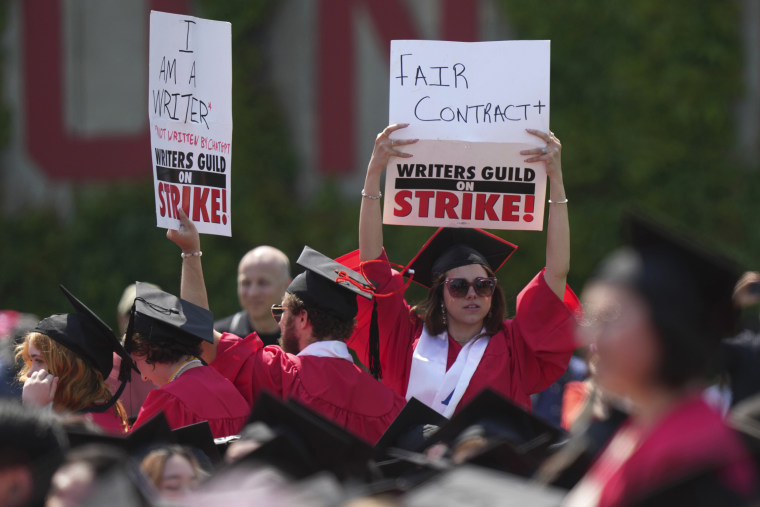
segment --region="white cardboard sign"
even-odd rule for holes
[[[386,173],[384,220],[387,224],[534,230],[542,230],[547,176],[542,163],[526,165],[520,150],[542,146],[544,141],[526,132],[528,128],[549,132],[550,41],[503,41],[466,43],[442,41],[396,40],[391,43],[389,123],[409,123],[409,127],[395,131],[392,137],[402,139],[419,139],[418,143],[404,147],[404,151],[413,154],[412,158],[391,158]]]
[[[232,140],[231,75],[231,28],[229,23],[202,19],[195,17],[152,11],[150,17],[149,82],[149,112],[157,223],[158,227],[176,229],[179,225],[176,210],[180,205],[201,233],[231,236],[231,144]]]

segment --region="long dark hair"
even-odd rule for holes
[[[446,277],[444,273],[436,276],[425,300],[410,310],[410,317],[420,316],[429,332],[434,335],[442,333],[448,327],[444,324],[442,311],[444,283]],[[495,335],[501,329],[506,318],[506,300],[501,286],[497,282],[492,298],[490,310],[484,320],[485,333],[489,336]],[[487,266],[483,266],[489,278],[495,276],[494,272]]]

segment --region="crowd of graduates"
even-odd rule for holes
[[[393,125],[378,134],[363,189],[357,250],[335,259],[305,246],[296,263],[304,270],[291,280],[287,261],[270,247],[242,258],[238,274],[241,313],[215,322],[203,277],[201,239],[194,225],[179,209],[180,226],[166,236],[179,247],[182,265],[180,294],[169,294],[152,284],[138,282],[125,291],[118,334],[62,285],[62,313],[29,322],[14,312],[3,312],[6,377],[0,414],[0,505],[575,505],[751,505],[759,501],[756,466],[760,429],[756,421],[754,334],[726,341],[736,332],[737,306],[751,307],[760,301],[760,276],[750,273],[739,280],[737,266],[702,244],[639,213],[627,215],[622,246],[605,257],[578,295],[565,283],[570,267],[570,234],[559,141],[554,134],[530,130],[542,147],[523,151],[526,161],[545,167],[550,187],[545,263],[518,295],[515,314],[506,316],[506,298],[495,275],[518,247],[498,236],[479,229],[441,228],[404,265],[393,265],[383,247],[380,178],[391,157],[410,157],[403,148],[415,142],[393,136],[405,125]],[[532,398],[558,385],[573,357],[588,364],[588,376],[559,390],[564,402],[561,424],[532,413]],[[404,297],[409,282],[428,288],[426,300],[411,306]],[[707,388],[726,378],[734,399]]]

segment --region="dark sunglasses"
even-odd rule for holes
[[[483,297],[489,297],[493,295],[497,282],[496,277],[478,277],[471,282],[463,278],[447,278],[444,283],[448,289],[451,296],[457,298],[465,298],[471,286],[477,295]]]
[[[270,309],[271,309],[271,313],[274,320],[278,323],[281,321],[282,316],[284,312],[284,308],[282,305],[274,304],[273,304]]]

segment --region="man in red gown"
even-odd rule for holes
[[[215,332],[214,344],[205,348],[204,356],[210,364],[233,382],[249,403],[253,404],[261,391],[266,390],[283,399],[293,398],[367,441],[374,444],[404,406],[405,400],[354,364],[345,342],[354,328],[354,319],[358,310],[356,296],[372,297],[362,277],[358,274],[306,246],[297,263],[307,270],[295,278],[287,289],[282,305],[273,305],[273,316],[279,320],[282,347],[264,346],[255,332],[244,338]],[[200,255],[200,240],[195,226],[181,213],[181,228],[177,231],[170,230],[166,235],[183,250],[182,298],[208,309]]]

